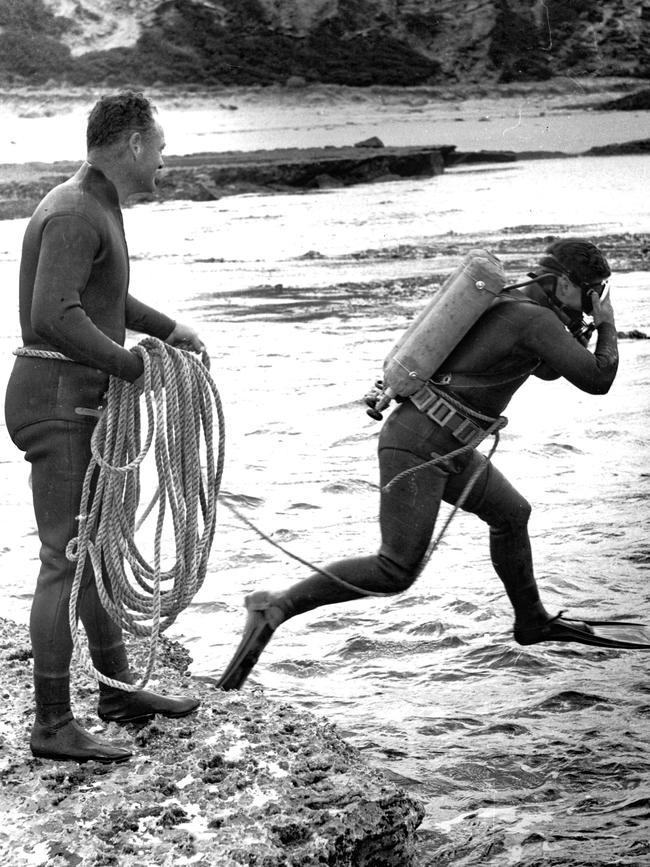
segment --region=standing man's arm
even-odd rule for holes
[[[31,325],[37,335],[72,360],[133,382],[142,374],[142,361],[102,331],[87,314],[83,302],[83,296],[92,267],[93,259],[100,247],[100,240],[97,232],[88,220],[72,213],[52,217],[46,224],[42,233],[31,308]]]
[[[172,346],[193,351],[202,355],[204,363],[208,364],[208,355],[204,344],[195,329],[186,324],[176,322],[160,312],[129,295],[126,304],[126,326],[132,330],[159,338]]]

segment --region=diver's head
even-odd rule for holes
[[[606,290],[611,270],[606,259],[598,247],[586,239],[578,238],[568,238],[554,241],[548,245],[539,261],[540,265],[546,273],[551,273],[557,277],[553,291],[561,303],[578,312],[592,313],[591,293],[595,291],[601,298]]]

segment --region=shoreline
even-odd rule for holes
[[[650,153],[650,138],[597,146],[576,154],[562,151],[460,150],[454,145],[433,145],[418,147],[387,147],[377,136],[347,147],[280,148],[252,151],[206,152],[167,157],[155,195],[137,197],[138,202],[169,201],[210,201],[243,194],[301,193],[307,191],[418,177],[430,177],[459,166],[534,160],[561,159],[590,156],[643,155]],[[0,219],[18,219],[30,216],[39,202],[50,189],[70,177],[80,165],[81,161],[56,161],[51,163],[33,162],[0,164]]]

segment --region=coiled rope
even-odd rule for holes
[[[127,691],[136,691],[146,684],[153,669],[160,633],[169,627],[203,585],[216,526],[216,505],[224,464],[224,419],[220,396],[206,366],[194,355],[149,336],[132,348],[144,364],[143,388],[111,376],[105,406],[91,437],[91,458],[83,484],[77,537],[69,542],[65,555],[76,564],[69,606],[69,620],[74,649],[83,667],[99,681]],[[96,670],[79,637],[77,605],[86,563],[89,557],[100,601],[115,623],[130,634],[149,638],[146,669],[137,685],[116,681]],[[153,443],[158,489],[141,518],[136,517],[141,495],[141,467]],[[135,542],[135,534],[157,504],[152,563],[148,563]],[[163,570],[164,544],[172,535],[175,560],[170,567]],[[70,360],[58,353],[18,349],[17,354]],[[146,435],[142,438],[141,393],[146,407]],[[219,433],[215,443],[215,417]],[[174,531],[166,533],[170,521]]]

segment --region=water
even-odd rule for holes
[[[648,231],[647,210],[640,197],[648,178],[647,157],[541,162],[449,172],[441,177],[290,196],[244,196],[211,203],[137,206],[124,215],[133,261],[132,294],[197,324],[211,352],[213,374],[224,402],[227,442],[223,488],[239,496],[242,509],[262,530],[307,560],[319,563],[374,550],[378,542],[376,448],[379,425],[368,418],[359,399],[380,371],[384,354],[433,284],[456,264],[460,247],[471,239],[505,251],[513,279],[522,275],[544,236],[556,232],[599,234]],[[250,680],[274,696],[329,718],[376,765],[427,804],[420,834],[421,865],[650,864],[647,828],[650,799],[650,751],[647,744],[650,687],[645,654],[563,646],[522,649],[512,641],[510,607],[489,562],[486,530],[476,519],[460,514],[415,586],[403,596],[320,609],[280,628]],[[550,610],[568,609],[572,616],[650,616],[647,527],[650,477],[647,430],[650,341],[624,340],[619,377],[607,397],[586,396],[566,383],[531,382],[513,399],[495,462],[534,505],[531,533],[543,599]],[[222,507],[207,582],[171,631],[192,653],[196,674],[218,674],[230,657],[243,626],[242,596],[259,587],[279,587],[305,576],[308,570],[269,545]],[[2,542],[5,614],[26,622],[37,553],[25,466],[5,435],[0,444]],[[0,223],[0,275],[3,281],[2,382],[6,381],[18,335],[15,282],[23,220]],[[618,328],[650,331],[648,273],[622,270],[612,280]]]

